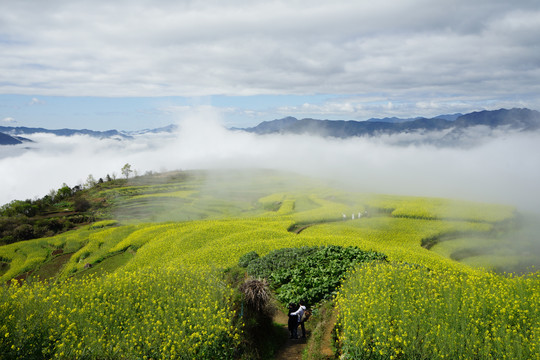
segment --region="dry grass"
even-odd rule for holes
[[[254,311],[262,313],[267,312],[270,304],[271,297],[270,290],[268,286],[268,283],[265,278],[264,280],[249,278],[241,285],[240,289],[244,296],[245,303],[247,307]]]

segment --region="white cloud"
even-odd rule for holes
[[[270,168],[290,171],[339,181],[352,191],[450,197],[517,205],[522,209],[537,211],[540,204],[540,193],[536,190],[540,179],[537,155],[540,151],[540,139],[538,134],[515,134],[485,138],[473,148],[439,148],[425,145],[398,147],[390,144],[413,139],[414,134],[369,139],[357,138],[342,140],[304,136],[282,135],[257,136],[249,133],[226,131],[221,125],[220,116],[210,108],[183,113],[179,133],[173,137],[152,136],[139,138],[134,141],[97,140],[85,136],[67,137],[56,137],[49,135],[33,135],[35,149],[0,159],[0,173],[11,175],[0,177],[1,196],[0,203],[5,203],[15,198],[22,199],[45,195],[50,189],[60,187],[64,181],[71,186],[84,182],[89,173],[97,178],[116,172],[127,162],[140,172],[180,169],[223,168]]]
[[[467,100],[451,97],[436,97],[423,101],[411,102],[399,96],[394,99],[382,96],[356,97],[349,97],[333,98],[322,103],[304,103],[300,105],[280,106],[275,109],[276,115],[285,116],[324,118],[347,120],[366,120],[371,118],[396,117],[406,118],[420,116],[428,118],[444,114],[465,113],[482,110],[497,110],[503,108],[526,107],[536,109],[540,104],[532,99],[526,102],[501,99],[489,100],[480,96],[476,96]]]
[[[42,105],[46,103],[46,102],[35,97],[33,97],[29,103],[29,105]]]
[[[12,117],[6,117],[1,120],[4,122],[10,123],[14,123],[17,121]]]

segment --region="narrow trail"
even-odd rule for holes
[[[324,329],[321,343],[321,347],[320,351],[321,359],[335,359],[335,355],[333,349],[332,343],[333,343],[332,333],[337,320],[337,313],[333,310],[327,320],[322,325]]]
[[[316,224],[310,224],[299,226],[301,225],[296,224],[287,230],[290,232],[297,234],[299,234],[304,230]]]
[[[302,359],[302,354],[307,343],[307,338],[294,339],[290,339],[288,335],[289,333],[287,324],[288,320],[288,316],[280,310],[275,314],[274,319],[273,319],[275,323],[282,325],[283,329],[283,336],[287,338],[287,341],[283,344],[281,348],[276,355],[275,360],[298,360]],[[309,331],[307,335],[309,338]],[[301,332],[300,327],[299,330]]]

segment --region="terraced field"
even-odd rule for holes
[[[535,359],[540,352],[539,275],[534,273],[522,276],[503,276],[476,268],[478,264],[494,269],[498,264],[469,250],[481,246],[485,248],[515,230],[518,216],[515,209],[508,206],[443,199],[348,193],[310,179],[267,171],[231,173],[200,171],[164,184],[155,177],[141,177],[125,188],[109,190],[101,195],[114,203],[114,218],[52,237],[22,242],[0,247],[0,281],[5,284],[0,290],[0,352],[8,358],[165,358],[240,358],[245,324],[239,307],[237,290],[223,282],[222,270],[235,266],[242,255],[253,251],[262,256],[280,248],[329,245],[352,246],[385,254],[388,260],[385,264],[359,266],[347,276],[336,299],[337,335],[336,351],[349,359],[472,359],[504,358]],[[19,286],[15,279],[22,277],[28,279]],[[460,251],[471,256],[455,257]]]

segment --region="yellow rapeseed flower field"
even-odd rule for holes
[[[238,357],[237,348],[242,341],[243,322],[233,289],[222,281],[221,270],[236,265],[241,256],[251,251],[264,255],[278,248],[328,245],[353,246],[386,254],[390,263],[360,266],[348,274],[337,296],[337,345],[345,359],[538,359],[540,351],[540,279],[538,273],[520,277],[494,274],[459,263],[423,247],[425,242],[451,235],[488,237],[496,225],[513,218],[514,208],[449,200],[379,195],[351,194],[325,188],[291,192],[281,191],[266,193],[250,189],[258,197],[229,209],[227,200],[207,198],[193,183],[188,186],[159,184],[161,188],[149,186],[137,186],[114,191],[119,198],[135,195],[135,201],[178,197],[184,206],[194,206],[180,211],[184,214],[198,214],[199,220],[121,224],[113,221],[85,227],[53,237],[18,243],[0,247],[0,258],[10,266],[0,277],[2,283],[49,260],[55,248],[73,254],[53,282],[34,281],[0,287],[0,354],[7,359],[53,358],[58,359],[233,359]],[[85,275],[86,263],[98,267],[106,259],[127,251],[134,253],[129,262],[103,276]],[[162,189],[170,195],[157,195]],[[203,204],[211,205],[206,214]],[[301,229],[296,234],[288,229]]]
[[[538,359],[540,355],[540,307],[540,278],[538,274],[521,277],[505,277],[481,271],[461,271],[449,268],[431,269],[427,267],[407,264],[379,264],[359,267],[349,276],[349,280],[343,285],[337,300],[339,311],[338,329],[339,335],[339,344],[346,359],[376,359],[383,358],[430,359]]]

